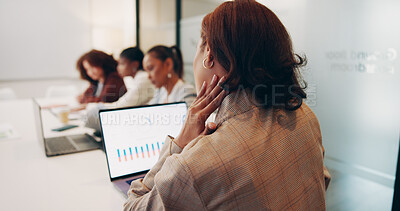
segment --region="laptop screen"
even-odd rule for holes
[[[176,137],[179,133],[182,127],[187,110],[186,104],[184,102],[158,105],[152,105],[140,107],[115,109],[100,111],[100,121],[102,130],[105,149],[111,180],[129,175],[133,175],[141,172],[148,171],[157,162],[160,151],[164,143],[165,138],[169,135]]]
[[[39,141],[39,142],[43,143],[44,142],[44,138],[42,126],[41,108],[38,102],[34,99],[32,99],[34,108],[35,122],[37,137]]]

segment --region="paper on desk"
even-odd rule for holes
[[[20,137],[16,130],[15,129],[11,124],[9,124],[5,123],[7,124],[0,124],[0,140],[5,140],[18,138]]]

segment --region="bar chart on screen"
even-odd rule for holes
[[[111,177],[116,177],[149,170],[156,164],[161,154],[164,143],[168,136],[175,137],[179,134],[183,124],[182,117],[186,114],[187,108],[185,103],[179,103],[177,104],[153,106],[149,107],[111,110],[100,113],[100,118],[102,125],[103,138],[107,160]]]
[[[135,146],[124,148],[118,148],[117,150],[118,162],[123,162],[123,161],[127,162],[130,160],[144,159],[148,159],[150,158],[152,159],[157,158],[158,160],[158,157],[161,151],[161,148],[164,143],[165,142],[156,142],[154,143],[150,143],[139,146]]]

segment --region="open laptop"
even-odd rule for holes
[[[109,173],[110,179],[115,186],[126,196],[132,180],[143,177],[154,166],[157,161],[165,139],[169,135],[176,137],[179,133],[183,125],[187,109],[186,102],[152,105],[104,110],[100,110],[99,115],[100,123]]]
[[[39,104],[33,98],[34,112],[37,132],[39,141],[43,141],[46,155],[48,157],[67,154],[80,152],[92,150],[97,149],[102,149],[102,144],[96,141],[93,137],[88,134],[84,134],[63,136],[50,138],[44,138],[43,126],[42,121],[41,108]]]

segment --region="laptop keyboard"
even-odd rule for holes
[[[50,150],[50,151],[55,152],[62,152],[73,151],[77,149],[69,142],[69,140],[65,137],[61,137],[59,138],[55,138],[51,140],[47,141],[47,145]]]
[[[80,135],[78,136],[71,136],[71,138],[75,143],[79,145],[80,144],[84,144],[89,142],[90,143],[87,136],[84,136]]]

